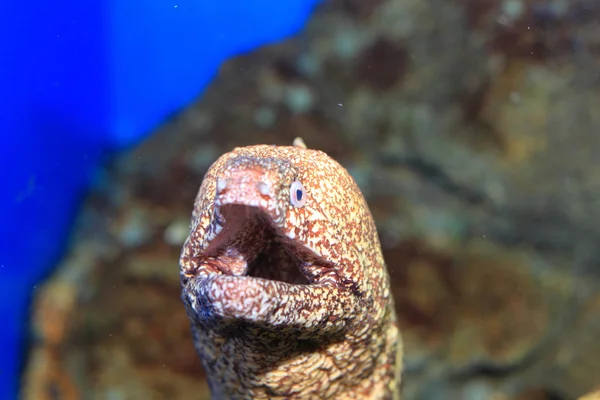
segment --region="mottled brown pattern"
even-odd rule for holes
[[[219,158],[207,172],[195,202],[190,234],[183,248],[181,258],[182,297],[191,321],[195,345],[206,370],[213,398],[327,398],[398,399],[402,364],[402,344],[396,320],[389,280],[374,222],[360,190],[346,169],[321,151],[307,149],[298,139],[293,146],[275,146],[263,145],[237,148]],[[296,180],[305,187],[306,204],[298,208],[290,203],[290,186]]]

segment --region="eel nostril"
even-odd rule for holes
[[[264,196],[266,196],[270,194],[271,190],[269,185],[263,182],[259,182],[256,186],[259,192]]]
[[[224,179],[218,179],[217,182],[216,186],[217,194],[219,194],[223,192],[227,187],[228,182]]]

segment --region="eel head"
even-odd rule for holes
[[[265,145],[237,148],[219,158],[207,172],[195,202],[190,234],[184,245],[180,261],[183,292],[182,297],[189,315],[200,326],[221,329],[237,323],[245,323],[268,329],[293,331],[308,336],[341,332],[366,321],[358,321],[365,305],[375,302],[373,288],[383,281],[383,266],[375,272],[370,264],[381,254],[369,254],[370,249],[380,249],[371,216],[360,191],[346,170],[323,152],[306,149],[300,141],[294,146],[271,146]]]

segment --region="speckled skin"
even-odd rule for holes
[[[222,156],[211,166],[204,179],[195,202],[190,234],[182,250],[181,261],[182,298],[190,318],[195,345],[204,365],[212,395],[214,399],[315,398],[398,399],[402,364],[402,343],[397,325],[389,281],[375,225],[367,205],[356,183],[342,166],[321,151],[307,149],[298,139],[293,146],[262,145],[238,148]],[[248,265],[273,242],[282,243],[303,275],[295,279],[289,268],[276,265],[269,272],[275,279],[249,276]],[[225,214],[226,206],[233,204],[253,206],[246,221],[232,228],[228,226],[228,218],[242,220],[239,213]],[[295,179],[305,187],[306,205],[297,208],[290,201],[290,186]],[[282,255],[273,255],[272,260],[285,264],[281,248]]]

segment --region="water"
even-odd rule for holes
[[[105,154],[132,146],[142,139],[167,117],[197,97],[214,76],[219,65],[227,57],[282,38],[299,30],[316,0],[202,2],[187,0],[168,2],[104,1],[91,3],[70,1],[47,2],[33,1],[25,4],[13,0],[2,3],[0,14],[0,44],[1,64],[0,164],[2,193],[0,200],[0,360],[0,399],[15,398],[18,385],[18,372],[26,345],[28,308],[35,284],[48,275],[65,248],[70,225],[94,173],[94,169]]]

